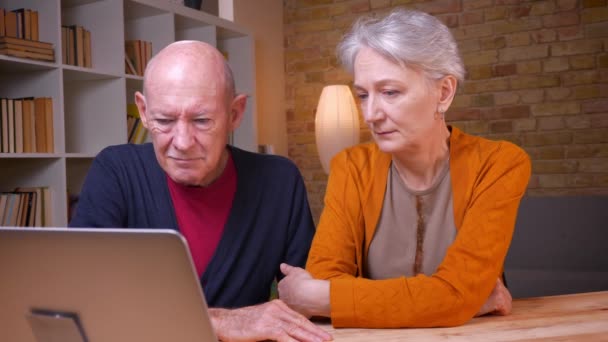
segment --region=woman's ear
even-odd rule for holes
[[[438,107],[442,109],[444,113],[450,106],[456,93],[458,81],[453,75],[448,75],[439,80],[439,100]]]

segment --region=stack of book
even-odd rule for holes
[[[51,226],[51,210],[50,191],[48,187],[29,187],[27,188],[17,188],[11,192],[4,192],[0,193],[0,226],[6,226],[35,227],[40,227]]]
[[[125,71],[127,74],[143,76],[146,66],[152,57],[152,43],[148,41],[136,40],[126,40],[125,43]]]
[[[54,152],[53,116],[53,107],[52,98],[28,98],[16,99],[0,98],[1,117],[0,124],[0,152],[5,153],[50,153]]]
[[[136,104],[127,104],[127,126],[128,142],[130,143],[139,144],[145,142],[147,137],[147,131],[141,122],[139,113]]]
[[[92,67],[91,48],[91,32],[81,26],[72,25],[70,26],[62,26],[62,60],[63,64],[71,65],[90,68]]]
[[[10,11],[0,8],[0,54],[22,58],[26,58],[54,62],[54,50],[52,43],[40,42],[39,39],[38,11],[23,8]]]

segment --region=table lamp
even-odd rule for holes
[[[329,166],[331,158],[340,151],[359,142],[359,114],[352,94],[348,86],[344,85],[328,85],[323,88],[316,111],[315,124],[316,145],[323,169],[327,173],[329,173]]]

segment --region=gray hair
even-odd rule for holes
[[[464,81],[465,72],[455,39],[447,27],[435,17],[423,12],[398,8],[383,18],[364,17],[357,20],[350,32],[345,36],[338,46],[337,51],[342,64],[349,72],[353,73],[355,58],[362,47],[369,47],[386,58],[401,65],[420,68],[432,79],[438,79],[451,74],[460,82]]]

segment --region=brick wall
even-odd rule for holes
[[[536,1],[512,0],[437,0],[433,1],[397,0],[284,0],[287,122],[289,155],[296,163],[304,176],[315,221],[320,216],[327,179],[319,163],[314,136],[314,112],[323,86],[329,84],[352,84],[352,78],[341,69],[335,56],[335,48],[342,35],[347,31],[355,18],[366,13],[384,13],[398,5],[422,10],[435,15],[450,27],[459,44],[467,71],[467,77],[446,116],[448,122],[472,134],[511,141],[526,149],[533,161],[533,172],[528,191],[530,195],[608,194],[608,0],[558,0]],[[362,142],[370,139],[369,133],[362,123]]]

